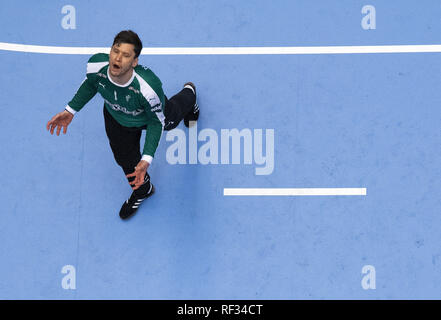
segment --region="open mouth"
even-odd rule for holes
[[[120,70],[120,66],[116,64],[114,64],[112,65],[115,70]]]

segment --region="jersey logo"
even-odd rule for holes
[[[161,104],[158,104],[156,105],[151,108],[151,112],[158,112],[162,111],[161,106]]]
[[[129,101],[131,97],[132,96],[128,95],[124,98],[126,98],[126,102],[130,102]]]
[[[97,84],[101,85],[105,90],[105,85],[100,82]]]
[[[136,116],[137,116],[145,111],[143,109],[139,109],[132,111],[126,109],[128,108],[118,105],[120,104],[114,104],[105,99],[104,98],[105,103],[113,109],[113,110],[122,112],[129,115]]]

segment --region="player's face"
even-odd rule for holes
[[[115,44],[111,49],[109,57],[109,71],[112,76],[117,77],[122,77],[127,74],[127,72],[131,71],[138,63],[138,58],[135,58],[134,45],[125,43]]]

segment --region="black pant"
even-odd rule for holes
[[[123,170],[126,175],[134,172],[134,169],[141,159],[140,146],[140,140],[142,131],[147,126],[139,127],[126,127],[119,124],[110,114],[104,105],[104,117],[106,133],[115,159],[117,163]],[[187,88],[182,90],[177,94],[173,96],[170,100],[165,97],[165,105],[163,109],[165,120],[164,130],[173,130],[180,122],[192,109],[195,103],[195,97],[193,92]],[[147,186],[137,192],[143,193]]]
[[[195,96],[191,90],[187,88],[185,88],[175,95],[169,100],[165,96],[165,106],[164,110],[165,122],[164,130],[168,131],[173,129],[178,126],[180,122],[193,108],[195,104]]]

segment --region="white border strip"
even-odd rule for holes
[[[144,48],[141,53],[143,55],[293,55],[297,54],[301,55],[310,54],[350,54],[373,53],[418,53],[441,52],[441,45],[386,45],[382,46],[325,46],[303,47],[206,47]],[[102,52],[109,52],[111,47],[67,47],[47,46],[29,45],[0,42],[0,50],[21,52],[55,54],[85,54],[89,55]]]
[[[224,196],[366,196],[367,192],[366,188],[224,188]]]

